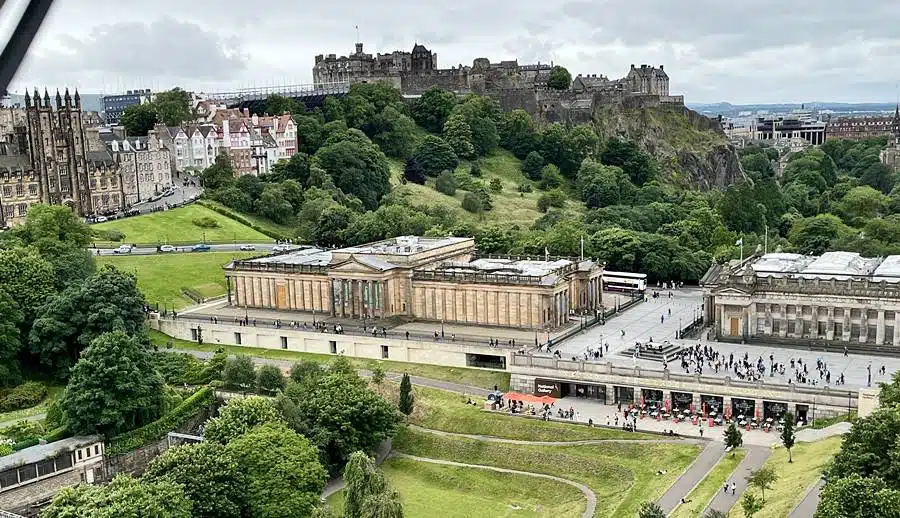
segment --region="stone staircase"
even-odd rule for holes
[[[661,363],[664,361],[673,361],[680,353],[683,348],[679,345],[668,342],[659,343],[643,344],[637,358],[641,359],[657,361]],[[637,346],[632,346],[619,352],[619,354],[630,357],[634,355]]]

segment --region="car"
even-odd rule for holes
[[[163,245],[159,247],[159,252],[166,253],[175,252],[177,251],[176,247],[175,247],[171,245]]]
[[[207,252],[211,250],[210,246],[206,244],[198,244],[194,246],[190,249],[194,252]]]
[[[245,244],[240,246],[240,250],[243,251],[252,251],[257,250],[255,246],[251,244]]]
[[[123,244],[114,250],[114,254],[129,254],[132,252],[133,248],[131,245]]]
[[[97,223],[107,222],[108,220],[108,218],[104,216],[99,216],[93,220]]]
[[[175,194],[175,191],[173,190],[167,190],[161,195],[164,197],[169,197]]]

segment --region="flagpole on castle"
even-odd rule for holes
[[[768,227],[766,223],[765,227],[764,250],[764,254],[767,254],[768,233]]]

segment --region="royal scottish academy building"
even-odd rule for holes
[[[472,238],[430,238],[406,236],[353,247],[331,250],[308,248],[281,254],[236,261],[226,266],[229,303],[234,306],[314,313],[345,318],[385,318],[399,316],[428,321],[534,329],[548,329],[566,325],[573,313],[600,309],[602,268],[594,261],[563,258],[525,258],[477,256]]]

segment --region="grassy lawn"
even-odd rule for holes
[[[435,190],[433,177],[424,185],[410,183],[400,185],[403,168],[402,161],[391,160],[392,183],[398,191],[407,193],[414,204],[433,205],[441,205],[452,208],[460,220],[478,224],[502,222],[506,225],[517,225],[523,228],[528,228],[542,215],[537,209],[537,201],[542,193],[535,185],[531,193],[519,193],[518,186],[527,181],[521,170],[521,162],[506,150],[499,150],[494,154],[480,159],[482,174],[481,181],[488,186],[493,177],[500,178],[503,188],[500,193],[491,193],[494,208],[481,216],[472,214],[462,209],[461,205],[466,191],[458,189],[455,196],[449,196]],[[570,201],[566,203],[568,210],[579,212],[583,209],[583,204]],[[462,162],[456,171],[469,172],[470,162]]]
[[[296,229],[288,225],[281,225],[270,220],[256,215],[238,212],[215,201],[204,199],[197,201],[198,204],[214,206],[229,213],[234,214],[256,225],[266,231],[282,235],[286,237],[291,237],[296,235]]]
[[[826,418],[814,419],[810,425],[813,429],[822,429],[841,422],[851,422],[857,418],[857,411],[853,410],[848,414],[842,413],[838,415]]]
[[[797,443],[793,449],[793,463],[788,463],[788,452],[779,446],[765,464],[774,468],[779,477],[772,490],[766,491],[764,508],[753,518],[782,518],[787,516],[804,497],[809,487],[819,479],[822,473],[839,449],[842,441],[842,437],[834,437],[811,443]],[[730,517],[743,518],[745,515],[738,504],[729,514]]]
[[[200,243],[204,238],[209,242],[252,242],[262,243],[274,242],[271,238],[263,234],[214,211],[196,204],[166,211],[147,214],[93,225],[93,230],[117,230],[125,234],[123,243],[162,243],[173,242]],[[219,225],[214,228],[202,228],[193,223],[195,218],[208,217],[214,219]]]
[[[400,431],[394,440],[394,450],[424,457],[443,459],[473,464],[487,465],[557,476],[586,484],[598,495],[597,517],[633,517],[643,502],[657,499],[674,481],[699,453],[700,447],[694,444],[672,444],[639,442],[629,443],[612,443],[588,446],[533,446],[504,444],[435,435],[410,429]],[[656,475],[657,470],[664,470],[666,475]]]
[[[37,405],[32,407],[4,413],[0,413],[0,427],[11,425],[17,421],[45,413],[50,404],[61,397],[65,387],[56,385],[48,385],[48,396],[44,401]]]
[[[746,450],[740,449],[735,452],[734,456],[727,453],[696,487],[690,492],[686,498],[691,503],[681,504],[670,514],[668,518],[691,518],[701,516],[705,508],[716,494],[723,486],[746,455]]]
[[[413,376],[445,381],[482,388],[491,389],[496,385],[502,390],[509,390],[509,374],[505,372],[465,368],[458,368],[424,364],[347,357],[358,369],[369,369],[378,364],[386,372],[408,373]],[[314,361],[324,363],[333,361],[333,355],[300,352],[286,350],[224,345],[224,348],[231,354],[243,354],[263,358],[290,361]],[[219,348],[217,344],[205,344],[199,347],[196,343],[175,339],[154,330],[149,330],[151,339],[156,345],[164,346],[168,340],[173,341],[175,348],[212,352]]]
[[[616,429],[592,428],[583,425],[571,424],[512,416],[486,411],[474,406],[466,404],[467,398],[462,395],[426,387],[415,387],[417,409],[422,410],[413,415],[414,424],[431,429],[464,434],[493,436],[503,438],[534,441],[569,441],[599,439],[629,439],[633,440],[658,439],[656,435],[624,432]]]
[[[551,516],[561,518],[578,517],[583,513],[586,505],[585,499],[579,490],[569,485],[549,480],[528,476],[493,472],[486,470],[429,464],[405,459],[389,459],[380,467],[392,487],[400,494],[406,518],[432,518],[439,509],[441,518],[500,517],[526,518]],[[343,491],[329,497],[328,503],[338,516],[343,512]]]
[[[205,253],[162,254],[139,256],[124,255],[120,256],[96,256],[98,265],[110,264],[123,271],[136,273],[138,285],[148,302],[173,306],[179,309],[194,302],[182,295],[182,288],[194,288],[208,298],[226,294],[225,276],[222,267],[235,258],[243,258],[260,254],[257,252],[209,252]]]

